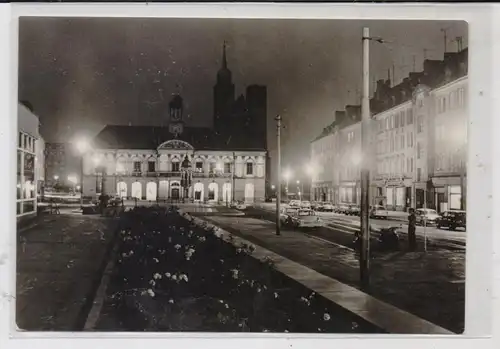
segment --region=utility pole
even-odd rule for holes
[[[277,184],[276,213],[276,235],[281,235],[280,230],[280,217],[281,195],[281,146],[280,142],[281,136],[281,117],[279,114],[274,118],[277,122],[277,134],[276,132],[277,138]]]
[[[369,28],[365,27],[363,30],[362,44],[363,52],[362,77],[363,81],[361,109],[362,109],[362,121],[361,125],[362,131],[362,137],[361,182],[361,204],[360,217],[361,239],[360,269],[361,288],[366,289],[369,287],[370,251],[370,234],[369,211],[369,190],[370,180],[369,157],[368,155],[370,147],[370,123],[371,119],[370,115],[369,96],[369,43],[371,39],[369,35]]]
[[[441,32],[443,32],[444,38],[444,53],[448,52],[447,51],[447,34],[448,28],[445,28],[441,29]]]

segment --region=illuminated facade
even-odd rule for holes
[[[38,118],[33,112],[29,104],[18,104],[18,130],[17,153],[16,207],[16,216],[18,219],[29,217],[35,215],[37,210],[37,194],[39,190],[43,185],[44,177],[44,142],[39,132],[40,123]]]
[[[393,210],[405,211],[410,207],[421,208],[425,206],[439,211],[466,208],[466,167],[467,145],[467,49],[457,53],[446,53],[444,61],[424,61],[424,72],[412,73],[398,85],[391,87],[389,81],[378,80],[375,94],[370,101],[372,116],[371,129],[374,155],[369,157],[371,171],[371,203],[384,205]],[[312,183],[316,200],[329,201],[336,203],[359,203],[359,155],[361,151],[361,123],[356,106],[347,106],[345,112],[337,112],[335,126],[324,130],[321,136],[311,143],[311,158],[318,168]],[[320,173],[332,174],[331,180],[326,184]],[[339,194],[328,199],[324,192],[336,192],[338,187]],[[325,142],[336,143],[336,147],[324,147]]]
[[[122,126],[110,125],[105,127],[96,138],[92,150],[83,156],[83,196],[93,196],[105,194],[151,201],[184,199],[196,202],[225,203],[235,200],[249,202],[264,201],[265,196],[266,158],[267,154],[257,141],[254,145],[251,139],[240,138],[226,139],[208,129],[185,126],[182,117],[183,103],[180,95],[175,95],[169,105],[170,119],[168,127],[141,126]]]

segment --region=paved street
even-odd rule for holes
[[[68,331],[82,329],[102,273],[102,268],[113,237],[115,222],[110,219],[93,216],[85,216],[64,213],[60,215],[47,215],[38,220],[38,225],[18,232],[17,265],[16,321],[19,328],[26,330],[37,330]]]
[[[423,236],[425,235],[430,238],[445,239],[460,243],[465,243],[466,239],[466,231],[452,231],[445,229],[438,229],[432,226],[427,227],[417,226],[416,230],[418,235]],[[347,231],[352,230],[353,227],[359,227],[360,218],[356,216],[349,216],[335,213],[325,212],[318,212],[319,217],[320,216],[326,221],[328,225],[337,229],[343,229]],[[406,217],[408,216],[402,212],[398,212],[398,217],[394,216],[396,219],[380,220],[382,219],[370,219],[371,224],[376,227],[402,226],[404,230],[407,230]],[[276,207],[276,203],[262,203],[255,206],[257,208],[261,208],[269,212],[275,212]]]
[[[464,280],[465,256],[463,252],[442,251],[437,251],[406,253],[408,252],[395,252],[375,255],[372,261],[370,294],[382,300],[455,332],[463,332],[465,287]],[[280,238],[274,234],[274,223],[252,217],[234,217],[211,215],[204,217],[224,229],[288,258],[326,275],[356,287],[359,281],[359,263],[354,252],[340,245],[292,230],[284,229]]]

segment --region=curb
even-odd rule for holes
[[[181,210],[177,210],[181,215],[196,225],[202,225],[208,228],[214,228],[214,233],[228,243],[236,244],[243,243],[254,245],[256,249],[251,256],[259,260],[270,258],[274,260],[276,270],[296,281],[339,306],[377,327],[391,334],[427,334],[456,335],[454,333],[419,317],[375,298],[355,288],[319,273],[314,270],[275,253],[228,232],[214,224],[193,216]]]
[[[77,317],[74,327],[74,331],[82,331],[86,325],[92,309],[94,305],[97,294],[103,278],[105,275],[105,270],[109,263],[111,257],[119,235],[120,227],[119,223],[117,221],[117,226],[115,227],[110,240],[107,245],[105,249],[104,255],[100,264],[91,283],[91,287],[87,294],[85,303],[82,307]]]

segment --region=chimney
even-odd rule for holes
[[[361,106],[359,105],[348,105],[344,108],[346,108],[346,119],[352,120],[359,121],[361,116]]]
[[[375,99],[380,100],[382,100],[385,93],[385,82],[382,78],[380,81],[379,79],[376,83]]]
[[[336,124],[342,124],[345,120],[346,116],[346,112],[344,111],[335,111],[335,120]]]

